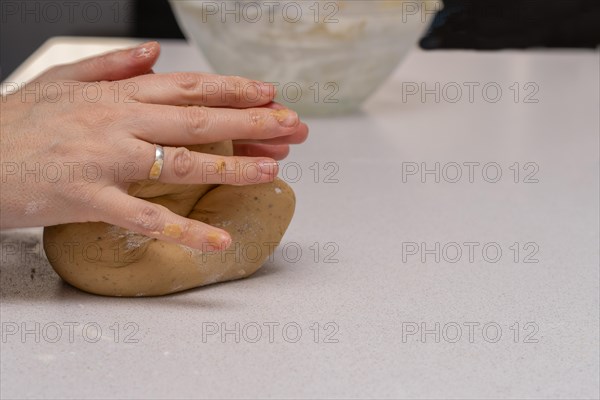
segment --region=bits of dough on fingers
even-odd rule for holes
[[[152,238],[109,224],[96,222],[51,226],[44,229],[44,249],[53,268],[64,280],[83,291],[106,296],[159,296],[219,282],[244,278],[258,270],[279,244],[292,218],[295,207],[295,197],[291,188],[282,180],[276,179],[272,182],[243,186],[208,184],[173,184],[147,180],[131,184],[129,194],[165,207],[178,215],[210,225],[228,233],[228,238],[217,230],[204,234],[205,247],[198,249]],[[192,151],[227,156],[232,156],[231,141],[188,147]],[[177,223],[165,223],[160,233],[165,237],[177,240],[187,233],[186,228]],[[252,248],[252,256],[241,250]],[[225,252],[217,251],[230,248]]]

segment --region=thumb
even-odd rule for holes
[[[151,72],[152,67],[157,60],[160,53],[160,46],[158,42],[146,42],[133,48],[115,51],[68,64],[60,65],[51,68],[40,76],[37,80],[73,80],[85,82],[89,82],[106,80],[111,81],[125,79]]]
[[[101,210],[102,214],[98,220],[122,227],[130,231],[149,237],[172,243],[176,243],[204,251],[219,251],[227,249],[231,244],[231,237],[228,232],[196,220],[186,218],[175,213],[164,206],[131,196],[114,187],[105,189],[105,193],[101,191],[98,197],[98,206],[97,210]]]

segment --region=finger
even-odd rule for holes
[[[289,135],[276,137],[269,139],[240,139],[235,142],[242,144],[243,143],[248,144],[252,143],[261,144],[273,145],[296,144],[300,144],[307,140],[309,130],[307,125],[303,123],[300,123],[295,132]]]
[[[231,107],[238,108],[259,107],[270,103],[275,96],[275,89],[273,85],[236,76],[226,76],[200,73],[182,72],[180,73],[160,74],[141,76],[128,80],[135,83],[139,87],[139,91],[133,96],[134,100],[144,103],[171,105],[201,105],[213,107]]]
[[[216,251],[226,249],[231,243],[231,236],[225,231],[197,221],[185,218],[174,213],[165,207],[148,201],[130,196],[116,188],[110,187],[99,193],[97,200],[97,208],[103,212],[100,216],[103,221],[149,237],[168,242],[179,244],[204,251]]]
[[[39,79],[44,80],[73,80],[85,82],[100,81],[105,80],[109,81],[120,80],[130,78],[150,72],[160,53],[160,45],[156,42],[146,42],[134,48],[114,51],[109,53],[85,59],[74,63],[55,66],[40,76]]]
[[[248,185],[272,182],[278,174],[278,164],[274,159],[266,157],[225,156],[208,154],[191,151],[184,147],[165,147],[163,165],[159,178],[159,182],[178,184],[211,184]],[[138,163],[139,167],[132,177],[135,180],[144,180],[149,178],[155,159],[154,146],[146,143],[142,148],[145,155]]]
[[[277,160],[282,160],[288,156],[290,149],[289,145],[268,145],[256,143],[244,144],[246,143],[238,143],[234,142],[233,147],[234,155],[238,156],[255,157],[268,157]]]
[[[286,108],[286,107],[281,104],[277,102],[272,102],[265,106],[265,107],[276,110],[278,110]]]
[[[128,119],[124,128],[138,138],[151,143],[158,143],[164,145],[186,145],[210,143],[228,140],[242,139],[247,140],[261,140],[297,134],[300,139],[307,134],[307,127],[300,123],[297,113],[288,109],[274,110],[266,108],[235,109],[227,108],[193,107],[180,107],[143,104],[136,104],[129,108],[132,112],[132,118]]]

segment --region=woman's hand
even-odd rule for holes
[[[225,231],[178,215],[161,206],[127,195],[127,189],[132,182],[148,179],[155,158],[155,143],[165,146],[164,166],[159,181],[176,184],[226,184],[245,185],[272,181],[279,171],[275,160],[287,156],[290,144],[304,142],[309,131],[295,113],[273,102],[274,90],[271,85],[236,77],[191,73],[153,74],[151,69],[159,54],[159,43],[150,42],[133,49],[119,51],[71,64],[52,68],[15,93],[2,98],[1,109],[2,168],[1,185],[1,228],[51,225],[74,222],[103,221],[152,237],[199,248],[207,241],[218,248],[227,248],[231,239]],[[234,140],[235,157],[223,157],[193,152],[181,146],[225,141]],[[165,226],[182,226],[183,234],[176,240],[165,234]]]

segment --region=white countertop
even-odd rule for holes
[[[2,233],[1,302],[1,398],[377,398],[597,398],[599,394],[599,57],[597,51],[512,51],[490,52],[450,51],[425,52],[415,49],[387,83],[356,115],[326,119],[308,119],[312,134],[304,146],[295,147],[283,166],[286,180],[294,182],[298,166],[303,176],[293,184],[298,200],[297,213],[274,259],[251,278],[159,298],[106,298],[85,294],[59,281],[39,249],[39,229]],[[26,80],[45,66],[80,57],[84,48],[93,53],[134,42],[125,40],[58,38],[47,44],[7,81]],[[156,72],[209,69],[197,52],[182,41],[165,41]],[[440,81],[440,102],[431,93],[423,102],[417,94],[403,99],[403,90],[425,83],[431,89]],[[440,162],[440,183],[432,175],[402,175],[413,167],[433,169]],[[498,86],[503,95],[496,104],[482,97],[481,88],[488,83],[490,98]],[[452,81],[464,89],[462,98],[454,104],[448,101],[454,93]],[[464,82],[479,82],[471,103]],[[525,103],[525,96],[537,89],[537,103]],[[440,261],[420,248],[434,249],[438,242]],[[462,180],[452,184],[457,164],[462,168]],[[516,104],[514,100],[514,81],[521,87]],[[473,182],[469,182],[468,165],[474,165]],[[499,166],[503,176],[492,182]],[[456,261],[457,245],[464,253]],[[257,326],[263,334],[256,340]],[[475,250],[470,261],[469,246]]]

